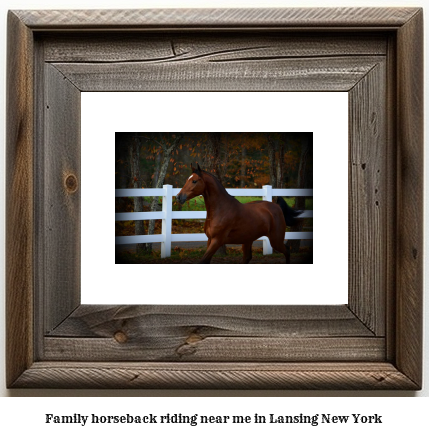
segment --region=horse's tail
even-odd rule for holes
[[[286,223],[288,227],[294,226],[298,223],[296,218],[304,212],[300,210],[295,210],[290,207],[282,197],[278,196],[277,199],[277,203],[280,207],[282,209],[285,220]]]

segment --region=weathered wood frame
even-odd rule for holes
[[[6,218],[7,300],[7,387],[105,388],[350,389],[421,389],[422,379],[423,109],[422,10],[414,8],[323,8],[311,9],[78,11],[13,11],[8,16],[7,113],[7,214]],[[80,92],[87,90],[168,90],[288,91],[292,90],[340,90],[349,92],[350,133],[349,152],[349,300],[348,306],[302,307],[270,306],[132,306],[116,307],[80,306]],[[141,57],[152,46],[146,42],[139,46],[140,37],[170,44],[171,54],[160,59],[130,59],[128,54],[118,56],[130,44],[137,45]],[[227,50],[204,49],[194,57],[199,42],[229,45]],[[242,47],[243,37],[270,40],[265,46]],[[283,35],[290,36],[297,44],[296,53],[284,53]],[[257,65],[251,80],[244,80],[243,67]],[[326,38],[342,53],[331,53],[329,46],[315,43]],[[300,80],[281,80],[289,67]],[[130,66],[139,68],[145,79],[137,81]],[[156,65],[180,56],[185,60],[160,67]],[[149,74],[157,68],[157,81]],[[179,48],[173,40],[183,38]],[[385,52],[378,52],[380,39]],[[329,60],[328,72],[322,58]],[[281,40],[272,44],[272,35]],[[79,49],[79,40],[88,51]],[[290,67],[293,58],[300,61]]]

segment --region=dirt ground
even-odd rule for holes
[[[199,264],[206,248],[199,247],[187,248],[176,247],[172,251],[172,257],[166,258],[160,258],[158,250],[154,250],[156,254],[155,257],[147,256],[140,258],[135,254],[135,247],[123,247],[116,252],[116,263],[131,263],[154,264]],[[284,264],[285,260],[284,256],[278,252],[271,255],[262,255],[262,248],[255,247],[253,251],[253,257],[250,264]],[[218,253],[212,258],[211,264],[243,264],[241,250],[237,247],[228,250],[226,256]],[[313,263],[312,252],[312,246],[302,247],[298,253],[291,253],[291,264],[309,264]]]
[[[152,261],[148,261],[144,263],[157,264],[196,264],[200,263],[199,259],[176,259],[167,258],[163,259],[156,259]],[[250,264],[285,264],[285,260],[284,256],[281,257],[267,256],[257,258],[255,257],[251,260]],[[212,264],[242,264],[243,262],[241,258],[237,256],[224,256],[220,257],[213,257],[211,263]],[[291,264],[307,264],[312,263],[312,257],[306,256],[295,256],[291,255]]]

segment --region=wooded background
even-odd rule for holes
[[[115,180],[116,189],[137,188],[160,188],[165,184],[171,184],[174,188],[182,187],[192,171],[190,164],[198,162],[201,168],[215,175],[221,182],[225,188],[259,188],[268,184],[275,188],[313,188],[313,134],[309,132],[267,133],[189,133],[117,132],[115,140],[115,157],[116,161]],[[133,199],[116,199],[116,212],[135,212],[160,210],[159,198],[134,197]],[[136,221],[131,228],[135,235],[155,234],[155,220],[148,221]],[[294,207],[301,210],[305,210],[305,197],[296,197]],[[138,249],[152,250],[152,244],[138,244]],[[292,231],[302,231],[303,222],[302,221]],[[117,227],[117,235],[124,234],[124,227]],[[181,211],[181,206],[177,203],[175,207]]]
[[[153,188],[160,187],[164,184],[170,184],[174,187],[181,187],[191,172],[191,163],[199,163],[201,167],[215,175],[226,188],[259,188],[269,183],[274,188],[312,188],[312,133],[148,133],[117,132],[116,137],[116,188]]]

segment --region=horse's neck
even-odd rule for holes
[[[209,177],[205,178],[206,188],[203,194],[208,216],[220,210],[225,207],[229,207],[230,203],[234,200],[227,192],[220,183],[217,183]]]

